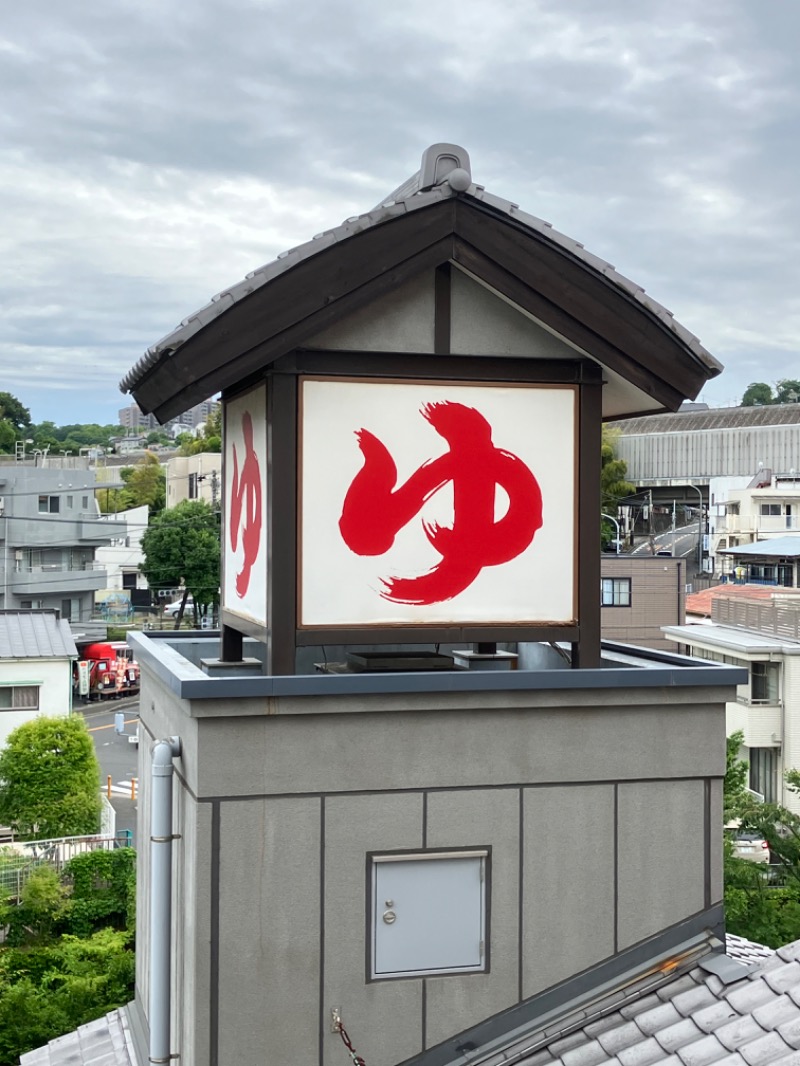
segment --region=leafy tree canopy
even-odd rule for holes
[[[19,435],[31,425],[30,411],[14,396],[8,392],[0,391],[0,419],[9,422]]]
[[[126,507],[148,505],[151,518],[163,511],[166,501],[166,474],[157,456],[151,452],[147,452],[133,467],[123,468],[120,472],[121,481],[125,481]]]
[[[142,550],[146,559],[139,568],[145,575],[151,589],[184,587],[192,594],[196,615],[198,610],[218,603],[220,576],[220,539],[218,517],[209,504],[200,500],[186,500],[154,517],[142,538]]]
[[[0,824],[10,825],[21,839],[42,839],[94,833],[98,831],[100,815],[99,785],[100,771],[92,740],[82,716],[68,717],[40,717],[23,724],[10,734],[5,748],[0,751]]]
[[[221,406],[210,414],[203,428],[203,433],[196,437],[187,433],[179,435],[177,439],[180,445],[179,454],[184,455],[191,455],[203,453],[220,453],[222,445],[221,412]]]
[[[776,392],[775,403],[781,404],[786,403],[797,403],[800,399],[800,381],[793,379],[782,379],[777,381],[775,386]]]
[[[769,405],[774,403],[774,396],[770,385],[763,382],[754,382],[749,385],[742,396],[741,406]]]

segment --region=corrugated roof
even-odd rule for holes
[[[689,411],[670,413],[661,413],[640,417],[618,420],[610,423],[624,435],[663,433],[681,433],[714,429],[728,429],[788,425],[800,423],[800,403],[764,406],[721,408],[702,411]]]
[[[276,259],[248,274],[246,278],[215,295],[209,303],[182,321],[180,325],[151,347],[120,382],[121,392],[132,392],[151,369],[234,304],[282,274],[334,244],[407,213],[440,201],[457,197],[475,200],[512,219],[518,225],[564,250],[599,274],[657,318],[713,376],[721,371],[721,365],[700,343],[694,335],[674,319],[673,314],[647,294],[644,289],[617,271],[611,264],[587,251],[582,244],[553,228],[552,224],[519,209],[519,205],[487,192],[484,186],[472,183],[468,153],[457,145],[439,144],[430,147],[423,155],[423,167],[371,211],[347,219],[339,226],[316,235],[311,240],[279,254]]]
[[[76,658],[78,653],[68,621],[59,618],[56,611],[36,610],[10,611],[0,611],[0,659],[43,658]]]
[[[51,1041],[45,1046],[22,1055],[20,1059],[20,1066],[137,1066],[125,1013],[123,1009],[110,1012],[103,1017],[80,1027],[74,1031]]]
[[[791,558],[800,557],[800,536],[789,535],[766,540],[760,540],[748,545],[740,545],[732,548],[718,549],[718,553],[736,556],[781,557]]]

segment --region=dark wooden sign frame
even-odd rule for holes
[[[262,382],[267,381],[267,538],[267,626],[261,626],[223,606],[221,659],[234,662],[241,658],[243,635],[252,636],[268,645],[268,673],[275,675],[295,674],[299,646],[443,643],[477,644],[514,641],[569,642],[573,647],[573,667],[592,667],[600,664],[600,545],[601,501],[600,482],[602,373],[596,363],[577,357],[573,360],[512,359],[499,357],[413,355],[402,353],[298,350],[273,362],[262,374],[253,375],[222,396],[225,402]],[[576,386],[577,391],[576,612],[576,624],[397,625],[303,629],[298,623],[299,380],[302,375],[372,379],[449,380],[455,382],[517,383]]]

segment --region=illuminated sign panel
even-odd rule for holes
[[[300,387],[300,531],[299,622],[302,627],[469,624],[567,624],[575,622],[576,389],[562,386],[304,378]]]
[[[263,626],[267,625],[267,498],[266,387],[261,386],[227,402],[225,416],[225,507],[222,530],[224,567],[222,604],[229,610],[244,616]]]

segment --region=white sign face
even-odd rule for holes
[[[224,568],[222,603],[227,609],[245,616],[263,626],[267,625],[267,507],[266,386],[260,386],[247,393],[228,402],[225,409],[224,518],[222,531]]]
[[[303,627],[500,623],[569,623],[575,621],[576,452],[576,389],[565,387],[307,379],[302,380],[301,406],[300,565],[299,618]]]

